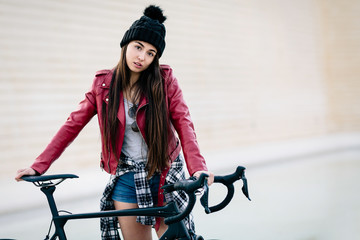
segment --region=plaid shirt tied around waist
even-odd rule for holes
[[[116,175],[111,175],[108,183],[105,188],[103,195],[100,201],[100,207],[101,211],[115,210],[114,204],[112,198],[112,193],[115,187],[118,178],[124,174],[130,172],[134,172],[135,190],[136,188],[137,201],[139,208],[153,207],[154,205],[149,184],[147,179],[146,162],[144,161],[135,161],[131,159],[123,154],[121,153],[120,162],[117,168]],[[101,218],[100,223],[102,240],[121,240],[118,230],[118,221],[117,217],[107,217],[105,218]],[[184,162],[182,155],[180,154],[172,164],[166,177],[166,183],[171,184],[185,179]],[[166,194],[166,200],[168,203],[171,199],[175,201],[180,211],[183,211],[187,205],[188,201],[187,195],[181,191],[175,191],[170,194]],[[147,216],[137,216],[137,222],[146,225],[150,225],[154,226],[156,221],[155,217]],[[195,228],[192,215],[190,214],[185,220],[185,224],[191,233],[195,233]]]

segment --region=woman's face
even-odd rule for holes
[[[139,73],[147,69],[150,65],[154,59],[157,52],[155,47],[151,44],[143,41],[136,40],[129,42],[126,52],[126,61],[127,65],[133,74],[134,73]]]

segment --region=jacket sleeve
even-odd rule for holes
[[[97,112],[96,108],[95,95],[94,91],[96,83],[94,79],[93,85],[90,91],[85,94],[85,99],[80,102],[78,106],[77,110],[71,113],[67,120],[58,131],[52,139],[46,148],[35,160],[35,161],[31,167],[40,174],[45,173],[53,162],[63,153],[66,148],[77,136],[84,127],[91,119]]]
[[[199,146],[196,138],[196,134],[194,129],[194,125],[191,119],[189,110],[187,106],[183,97],[182,91],[180,87],[176,78],[172,74],[172,70],[169,68],[165,81],[167,92],[170,119],[180,139],[181,144],[187,166],[190,175],[193,175],[196,171],[207,170],[205,159],[203,157],[200,152]]]

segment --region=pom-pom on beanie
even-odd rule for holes
[[[126,31],[120,44],[121,47],[134,40],[138,40],[147,42],[153,45],[157,49],[157,53],[160,59],[165,47],[165,39],[166,31],[165,27],[163,23],[166,19],[161,8],[157,6],[151,5],[144,10],[144,15],[140,19],[135,21],[130,28]]]

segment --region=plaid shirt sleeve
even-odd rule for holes
[[[100,220],[100,224],[101,236],[102,240],[119,240],[121,239],[118,231],[118,222],[117,217],[107,217],[105,218],[101,218]],[[115,209],[112,198],[111,199],[112,192],[115,186],[117,179],[116,175],[111,175],[109,182],[106,186],[102,197],[100,201],[100,207],[101,211],[113,210]]]

